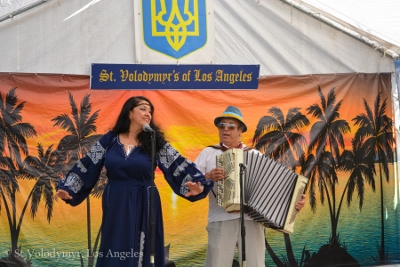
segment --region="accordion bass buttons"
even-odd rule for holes
[[[217,181],[216,184],[216,196],[217,204],[220,206],[224,205],[223,204],[223,182],[221,181]]]

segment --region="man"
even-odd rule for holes
[[[209,207],[207,231],[208,231],[208,244],[205,267],[231,267],[237,245],[238,246],[239,256],[239,261],[241,264],[241,248],[240,213],[236,212],[229,213],[217,204],[214,184],[214,190],[209,195]],[[213,147],[207,147],[200,153],[195,162],[197,166],[205,175],[206,179],[217,181],[225,178],[221,169],[216,167],[216,156],[231,148],[243,148],[246,146],[241,141],[241,134],[247,131],[247,127],[243,119],[241,111],[236,106],[228,106],[221,116],[215,118],[214,123],[219,129],[219,135],[220,143]],[[264,227],[259,223],[255,221],[245,214],[244,220],[245,222],[246,244],[246,266],[255,267],[265,266],[265,236]],[[304,194],[303,199],[296,203],[296,207],[299,211],[304,205]]]

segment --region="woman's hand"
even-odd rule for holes
[[[224,177],[223,170],[220,168],[216,168],[210,171],[210,172],[205,174],[205,176],[207,180],[211,180],[215,182],[216,181],[224,179]]]
[[[61,190],[57,190],[57,191],[54,198],[57,202],[58,200],[58,198],[60,198],[64,200],[68,200],[72,199],[72,198],[67,191],[60,189]]]
[[[188,182],[184,184],[189,188],[189,191],[186,195],[185,193],[185,197],[194,196],[199,194],[203,192],[204,191],[204,187],[202,186],[200,182],[194,183],[196,182]]]
[[[305,203],[305,198],[306,198],[305,194],[302,194],[302,196],[301,200],[297,201],[295,207],[296,205],[296,208],[298,212],[304,207]]]

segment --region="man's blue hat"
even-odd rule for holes
[[[236,119],[242,123],[244,127],[242,132],[246,132],[247,131],[247,127],[245,123],[244,122],[243,117],[241,112],[237,107],[233,106],[228,106],[221,116],[215,118],[214,121],[215,126],[219,127],[218,126],[219,121],[223,118],[232,118]]]

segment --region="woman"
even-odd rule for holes
[[[194,164],[183,157],[164,139],[164,135],[153,121],[154,107],[148,99],[142,96],[132,97],[126,101],[120,113],[114,128],[97,141],[84,158],[80,159],[59,184],[55,199],[61,198],[73,206],[80,204],[90,193],[99,178],[103,165],[107,171],[108,183],[103,193],[102,206],[103,210],[102,225],[102,236],[96,267],[125,266],[150,266],[150,210],[151,182],[153,171],[151,167],[151,130],[155,131],[155,139],[156,161],[165,178],[176,194],[189,200],[194,201],[204,198],[213,186],[212,181],[206,181],[203,175]],[[162,214],[159,193],[155,187],[154,192],[154,213],[155,235],[154,242],[155,266],[164,266],[164,244]],[[143,126],[147,127],[148,131],[143,130]]]

